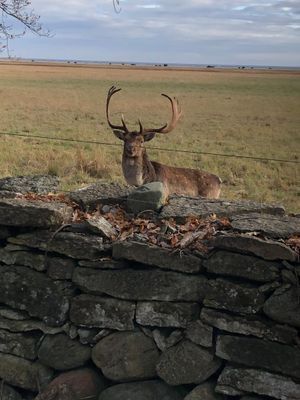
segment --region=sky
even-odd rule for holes
[[[51,37],[39,37],[30,33],[10,43],[11,56],[26,58],[62,59],[121,62],[176,63],[190,64],[300,66],[300,0],[124,0],[120,0],[121,12],[117,14],[114,10],[112,0],[32,0],[32,6],[36,13],[40,15],[43,26],[51,31]]]

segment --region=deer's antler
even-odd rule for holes
[[[172,109],[172,117],[170,122],[166,124],[159,128],[149,129],[147,129],[143,128],[141,121],[139,119],[140,133],[140,134],[145,135],[149,133],[163,133],[165,134],[170,132],[174,129],[178,122],[182,114],[180,107],[179,102],[177,98],[172,98],[165,94],[161,95],[165,97],[170,101]]]
[[[111,123],[109,117],[109,106],[111,98],[114,94],[122,90],[120,89],[122,88],[117,88],[114,86],[112,86],[109,90],[107,95],[106,108],[106,115],[107,121],[109,125],[113,130],[117,130],[122,131],[126,133],[128,133],[128,129],[125,122],[123,114],[121,117],[122,125],[116,125]]]

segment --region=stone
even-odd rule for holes
[[[71,280],[76,264],[74,260],[68,258],[52,257],[46,257],[47,274],[51,279],[56,280]]]
[[[59,177],[52,175],[36,175],[32,176],[22,176],[8,177],[0,179],[0,191],[6,191],[16,193],[20,193],[24,194],[29,193],[46,194],[55,192],[57,190],[59,183]]]
[[[18,310],[14,310],[9,307],[5,306],[0,306],[0,317],[2,317],[7,318],[12,320],[21,321],[25,320],[29,318],[29,316],[27,312]]]
[[[221,309],[244,314],[256,314],[262,309],[265,299],[264,294],[259,291],[258,288],[245,284],[239,284],[223,279],[217,279],[211,282],[211,288],[208,293],[203,302],[205,306],[213,308]]]
[[[183,400],[184,396],[184,389],[171,387],[165,383],[161,381],[157,380],[149,380],[140,382],[124,383],[112,386],[103,391],[99,396],[98,400]]]
[[[224,216],[229,217],[236,215],[248,214],[255,212],[273,215],[284,215],[285,211],[282,206],[259,203],[252,201],[243,200],[241,201],[230,201],[218,199],[195,198],[184,196],[173,195],[169,197],[168,204],[164,206],[160,214],[160,218],[175,218],[177,222],[184,222],[188,217],[192,216],[204,218],[216,213],[219,218]]]
[[[66,320],[69,307],[69,302],[66,296],[64,296],[54,283],[45,275],[39,272],[34,271],[26,267],[18,266],[0,266],[0,273],[2,278],[0,281],[0,302],[8,305],[14,308],[27,311],[30,316],[40,318],[47,324],[51,326],[62,326]]]
[[[187,329],[185,331],[185,335],[187,339],[198,345],[205,347],[212,347],[213,345],[213,329],[211,326],[207,325],[200,320],[199,320],[191,322],[187,325]]]
[[[151,336],[154,340],[157,346],[160,351],[164,351],[169,348],[173,346],[183,339],[183,332],[180,330],[174,330],[170,332],[169,328],[165,330],[159,329],[154,329]]]
[[[70,393],[73,394],[72,400],[82,400],[86,399],[93,400],[97,400],[99,394],[106,388],[106,383],[103,377],[93,369],[89,368],[81,368],[79,369],[61,373],[49,383],[45,389],[34,399],[37,400],[61,400],[61,393],[63,392],[62,388],[68,388]]]
[[[55,227],[67,223],[71,220],[73,209],[65,204],[56,202],[30,201],[23,199],[0,199],[0,224],[9,226],[20,227],[40,228]]]
[[[202,276],[191,276],[169,271],[125,269],[119,270],[98,270],[83,268],[76,268],[73,275],[73,281],[83,292],[87,292],[93,294],[104,294],[126,300],[147,300],[170,301],[201,301],[207,293],[208,286],[208,282],[206,278]]]
[[[248,316],[244,317],[223,312],[207,308],[202,308],[200,316],[201,320],[210,325],[220,330],[248,336],[255,336],[261,338],[265,338],[272,341],[276,341],[289,344],[296,344],[298,335],[297,330],[286,325],[275,324],[271,321],[261,317]]]
[[[4,226],[0,226],[0,240],[4,240],[8,238],[10,235],[11,237],[11,232],[9,228]],[[0,193],[1,195],[1,191]]]
[[[114,260],[109,257],[107,257],[97,260],[81,260],[78,262],[79,266],[88,268],[101,269],[111,269],[111,270],[127,268],[129,267],[129,263],[127,261],[123,260]]]
[[[70,313],[70,320],[76,325],[88,327],[94,327],[114,329],[123,331],[126,330],[134,330],[134,323],[133,323],[136,307],[134,302],[116,299],[82,294],[72,299]]]
[[[169,250],[160,247],[134,241],[124,241],[120,242],[113,243],[113,258],[130,260],[164,269],[177,271],[187,273],[198,273],[202,268],[202,259],[199,258],[191,254],[184,254],[175,253]]]
[[[36,392],[38,391],[40,387],[42,388],[49,383],[53,375],[53,371],[49,368],[36,361],[31,361],[9,354],[0,353],[0,378],[2,379],[7,383],[20,388]]]
[[[242,234],[238,235],[232,234],[222,234],[218,236],[215,236],[212,240],[210,244],[213,247],[233,251],[249,254],[253,254],[266,260],[285,260],[293,262],[297,261],[298,257],[295,251],[294,251],[283,243],[272,240],[264,240],[254,236],[250,235]]]
[[[71,340],[68,336],[63,333],[61,333],[54,335],[46,335],[43,340],[38,350],[38,357],[42,364],[46,365],[54,369],[59,370],[66,370],[76,368],[82,366],[85,362],[89,360],[91,355],[91,351],[90,347],[83,345],[76,340]]]
[[[45,251],[59,253],[71,258],[80,259],[97,259],[106,254],[110,247],[110,245],[103,244],[103,238],[93,235],[69,232],[60,232],[54,235],[52,231],[41,230],[30,233],[21,234],[15,237],[11,237],[7,240],[11,243],[19,245],[23,245]]]
[[[216,386],[215,382],[210,381],[201,384],[195,387],[184,399],[185,400],[222,400],[223,396],[220,395],[215,392],[215,386]]]
[[[4,248],[0,250],[0,261],[5,264],[10,265],[21,265],[29,267],[34,269],[38,271],[44,271],[46,268],[46,260],[44,254],[39,254],[27,251],[8,251]]]
[[[150,182],[136,188],[128,194],[126,206],[129,211],[135,214],[145,211],[153,210],[154,211],[159,211],[166,202],[167,194],[164,186],[162,182]]]
[[[158,376],[165,381],[168,385],[197,384],[203,382],[215,373],[220,368],[222,361],[216,358],[215,358],[212,352],[197,345],[187,340],[184,340],[162,353],[156,367],[157,369]]]
[[[232,228],[240,232],[260,232],[266,236],[272,238],[287,238],[292,235],[300,233],[300,218],[286,215],[282,216],[278,215],[266,215],[259,213],[250,213],[252,214],[234,216],[231,220],[231,224]]]
[[[186,327],[189,322],[195,320],[199,316],[200,308],[197,303],[152,302],[138,302],[136,312],[136,321],[141,325],[163,327]]]
[[[237,277],[251,280],[259,282],[268,282],[276,280],[280,278],[280,264],[276,262],[271,262],[255,257],[247,255],[223,251],[218,251],[203,262],[204,266],[209,273]]]
[[[37,345],[41,335],[27,335],[23,333],[15,333],[0,329],[0,352],[5,353],[11,354],[31,360],[35,360],[37,357]]]
[[[5,381],[0,381],[1,393],[1,400],[23,400],[21,396],[15,389],[8,385],[3,382]]]
[[[245,365],[249,367],[256,367],[260,369],[265,369],[300,379],[300,349],[296,347],[260,339],[226,335],[219,335],[217,339],[216,348],[216,355],[223,359]]]
[[[95,345],[92,351],[92,359],[96,366],[100,368],[105,377],[113,381],[130,381],[154,378],[156,375],[155,367],[159,357],[159,352],[153,340],[142,333],[138,332],[117,332],[107,336]]]
[[[107,205],[124,204],[128,195],[131,191],[132,187],[123,185],[116,183],[101,183],[99,182],[77,190],[69,193],[70,199],[78,204],[85,210],[91,210],[95,209],[100,206]]]
[[[248,392],[256,394],[269,396],[276,399],[283,400],[300,400],[300,384],[293,381],[291,378],[261,370],[246,368],[237,368],[229,366],[224,369],[219,377],[216,391],[225,395],[231,393],[231,388],[236,388],[239,393]]]
[[[118,234],[116,230],[109,221],[107,221],[104,217],[99,215],[100,216],[93,216],[90,218],[86,220],[86,225],[89,231],[90,231],[106,238],[111,239],[117,236],[117,234]]]
[[[264,305],[263,310],[266,315],[270,318],[274,320],[279,322],[284,323],[300,328],[300,312],[299,293],[299,289],[296,285],[285,289],[280,288],[275,291],[272,296],[268,298]]]

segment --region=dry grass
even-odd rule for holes
[[[113,83],[124,90],[112,100],[112,117],[118,122],[121,112],[125,114],[128,124],[133,128],[140,116],[145,126],[152,127],[163,124],[170,117],[169,104],[159,94],[163,92],[179,97],[184,113],[184,117],[174,132],[167,136],[159,135],[148,145],[157,147],[281,158],[299,160],[300,146],[299,124],[300,84],[300,74],[296,72],[266,71],[200,71],[137,69],[71,66],[11,65],[0,64],[0,111],[1,131],[16,132],[48,136],[119,143],[108,128],[105,118],[105,103],[107,90]],[[97,180],[123,180],[120,167],[121,147],[73,143],[1,136],[0,176],[36,173],[51,173],[61,176],[63,190]],[[223,198],[245,198],[271,202],[281,202],[291,211],[299,211],[299,165],[269,162],[261,162],[239,159],[165,152],[148,149],[152,158],[171,165],[201,168],[219,174],[224,181]]]

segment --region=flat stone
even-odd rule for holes
[[[9,228],[4,226],[0,226],[0,240],[2,240],[7,239],[10,235],[11,237],[11,232]]]
[[[97,400],[99,394],[106,388],[106,383],[103,377],[91,368],[82,368],[75,370],[61,373],[47,385],[47,386],[34,400],[53,400],[57,399],[59,400],[64,399],[63,395],[64,389],[68,388],[72,400],[79,399]]]
[[[266,215],[258,213],[250,213],[252,214],[235,216],[231,220],[232,228],[240,232],[260,232],[268,237],[273,238],[286,238],[294,234],[300,234],[300,218],[298,217],[274,215]]]
[[[24,176],[8,177],[0,179],[0,191],[6,191],[16,193],[23,193],[21,194],[31,193],[44,194],[53,193],[57,190],[59,183],[59,177],[52,175],[36,175],[32,176]]]
[[[223,359],[245,365],[249,367],[256,367],[276,372],[296,378],[300,378],[300,350],[299,348],[278,343],[255,338],[251,338],[227,335],[219,335],[217,339],[216,350],[216,355]]]
[[[112,386],[103,391],[99,396],[98,400],[183,400],[184,395],[184,391],[179,388],[170,387],[170,386],[163,382],[158,380],[150,380],[152,381],[147,381],[127,383],[120,384]]]
[[[110,222],[106,220],[103,216],[93,216],[87,220],[86,224],[89,230],[93,233],[99,234],[100,235],[109,239],[111,239],[117,236],[117,232]]]
[[[123,331],[124,330],[133,330],[134,326],[133,322],[135,311],[135,303],[128,301],[82,294],[72,299],[70,313],[70,320],[76,325],[88,327],[94,327],[114,329]]]
[[[72,216],[73,210],[72,208],[63,203],[35,201],[30,201],[23,199],[0,199],[0,224],[9,226],[37,228],[43,228],[59,226],[70,221]]]
[[[100,368],[105,377],[113,381],[130,381],[154,378],[156,375],[155,367],[159,357],[159,352],[153,340],[140,332],[117,332],[107,336],[95,345],[92,351],[92,359],[96,366]]]
[[[292,249],[280,242],[269,240],[264,240],[257,237],[252,236],[244,234],[244,235],[225,234],[217,236],[211,241],[211,245],[216,248],[219,248],[249,254],[253,254],[266,260],[285,260],[293,262],[296,262],[298,258],[297,254]]]
[[[215,281],[211,281],[211,288],[208,292],[204,300],[204,305],[208,307],[226,310],[244,314],[256,314],[262,309],[265,299],[265,295],[259,291],[259,289],[250,285],[244,284],[239,284],[223,279],[216,279]]]
[[[263,310],[266,315],[270,318],[274,320],[282,323],[286,323],[295,327],[300,328],[300,314],[299,293],[299,289],[295,286],[285,288],[280,288],[275,291],[269,299],[265,302]]]
[[[185,331],[185,335],[187,339],[188,339],[194,343],[204,347],[212,347],[213,345],[213,328],[210,326],[202,322],[201,320],[197,320],[192,322],[188,324],[187,328]]]
[[[199,315],[200,309],[199,305],[196,303],[185,303],[163,302],[138,302],[136,312],[136,320],[139,324],[144,325],[162,327],[186,327],[189,322],[196,319]]]
[[[129,211],[135,214],[139,213],[143,211],[147,210],[159,211],[166,202],[167,194],[164,186],[162,182],[151,182],[135,188],[128,196],[126,206]]]
[[[123,185],[116,183],[96,183],[86,187],[70,192],[69,195],[70,199],[80,205],[83,209],[87,210],[91,210],[96,209],[99,205],[104,206],[102,205],[124,204],[128,195],[131,191],[132,187]]]
[[[269,396],[276,399],[283,400],[300,400],[300,385],[295,382],[290,378],[278,374],[272,373],[266,371],[247,368],[236,368],[228,366],[222,372],[219,378],[216,390],[221,393],[225,394],[225,395],[231,392],[231,388],[235,388],[239,391],[249,392],[252,393]]]
[[[183,333],[181,330],[177,329],[170,332],[170,330],[154,329],[152,332],[152,336],[157,346],[160,351],[164,351],[169,348],[173,346],[183,339]]]
[[[31,361],[9,354],[0,353],[0,376],[5,382],[17,387],[20,388],[36,392],[38,391],[40,387],[42,388],[49,383],[53,375],[53,371],[49,368],[36,361]]]
[[[111,270],[127,268],[129,267],[129,262],[128,262],[124,260],[114,260],[109,257],[108,257],[97,260],[81,260],[77,263],[82,267],[92,268],[97,269],[111,269]]]
[[[183,222],[187,217],[194,216],[204,218],[210,216],[211,214],[215,214],[219,217],[223,216],[230,217],[236,215],[248,214],[253,212],[275,215],[284,215],[285,211],[283,207],[279,205],[274,205],[259,203],[252,201],[242,200],[244,201],[228,201],[217,199],[194,198],[185,196],[179,196],[173,195],[169,197],[168,203],[162,210],[160,214],[160,218],[174,218],[179,222]]]
[[[28,335],[21,333],[14,333],[1,329],[0,330],[0,352],[5,353],[11,354],[31,360],[35,360],[37,356],[37,344],[39,339],[41,335]]]
[[[47,270],[47,274],[51,279],[56,280],[71,280],[76,264],[74,260],[68,258],[52,257],[47,257],[46,262]]]
[[[211,382],[206,382],[195,387],[184,399],[185,400],[222,400],[224,397],[220,395],[215,392],[215,386],[216,386],[215,382],[209,381]]]
[[[0,273],[2,278],[0,281],[0,302],[8,305],[14,308],[27,311],[30,316],[41,318],[47,324],[51,326],[61,326],[66,320],[69,307],[69,302],[66,296],[64,296],[50,278],[39,272],[34,271],[26,267],[16,266],[0,266]]]
[[[149,246],[151,245],[133,241],[125,241],[121,242],[117,242],[113,244],[113,258],[130,260],[149,265],[159,267],[159,268],[171,270],[188,273],[198,273],[202,268],[202,259],[199,258],[191,254],[183,254],[175,253],[169,250],[156,246]]]
[[[289,344],[295,344],[298,336],[297,330],[286,325],[275,324],[271,321],[265,318],[248,316],[244,317],[236,315],[232,315],[227,313],[207,308],[202,308],[200,316],[201,320],[210,325],[220,330],[250,336],[255,336],[261,338],[265,338],[272,341],[276,341]]]
[[[280,263],[268,261],[255,257],[247,255],[223,251],[217,251],[205,261],[203,263],[208,272],[220,275],[233,276],[260,282],[267,282],[276,280],[280,278]]]
[[[2,398],[1,400],[23,400],[21,396],[15,389],[10,386],[6,384],[2,381],[0,381],[1,392]]]
[[[73,282],[84,292],[95,294],[106,294],[117,298],[129,300],[147,300],[170,301],[201,301],[207,293],[208,286],[208,282],[206,278],[202,276],[192,276],[169,271],[135,269],[109,270],[97,270],[78,267],[75,270],[73,276]]]
[[[197,384],[205,381],[217,371],[221,365],[221,360],[215,358],[212,352],[197,345],[187,340],[184,340],[163,352],[160,357],[157,367],[158,376],[170,385],[192,384],[193,383]]]
[[[45,254],[39,254],[27,251],[9,251],[5,248],[2,249],[0,249],[0,261],[5,264],[10,265],[21,265],[29,267],[34,269],[38,271],[42,271],[46,270]]]
[[[38,351],[38,357],[42,364],[46,365],[54,369],[59,370],[66,370],[76,368],[82,366],[85,362],[89,360],[91,355],[91,350],[89,346],[85,346],[80,343],[76,340],[72,340],[66,335],[62,333],[54,335],[46,335],[41,344]]]
[[[41,230],[30,233],[21,234],[15,237],[8,238],[8,241],[13,244],[22,245],[46,251],[58,253],[76,259],[97,259],[106,254],[110,247],[110,246],[103,243],[103,238],[93,235],[69,232],[60,232],[55,235],[50,231]]]

